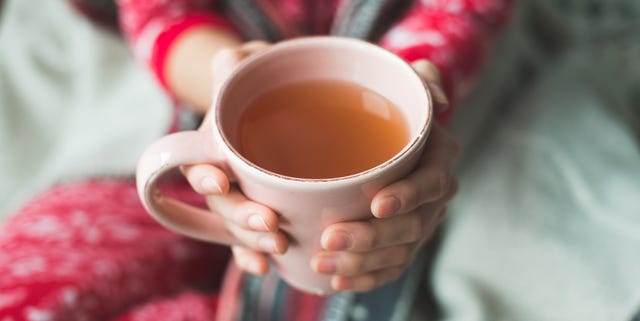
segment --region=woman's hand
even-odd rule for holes
[[[451,172],[458,155],[458,144],[441,126],[434,125],[418,166],[406,177],[380,190],[373,198],[371,208],[374,218],[367,221],[337,223],[326,228],[322,236],[323,250],[314,257],[310,263],[317,272],[333,275],[332,284],[336,290],[367,291],[399,277],[408,266],[417,252],[445,217],[447,204],[457,190],[457,183]],[[195,191],[207,196],[208,204],[214,213],[223,217],[229,231],[246,245],[231,247],[237,265],[246,272],[257,274],[267,273],[269,265],[266,253],[284,253],[288,246],[287,238],[278,228],[279,224],[278,217],[272,210],[258,203],[249,200],[238,190],[230,187],[229,179],[224,170],[210,165],[203,164],[186,167],[182,170]],[[221,51],[213,60],[214,96],[221,84],[243,58],[270,46],[261,42],[251,42],[237,49]],[[412,65],[426,82],[433,95],[436,112],[446,109],[448,104],[440,85],[440,80],[436,67],[425,61],[418,61]],[[201,128],[206,127],[211,118],[207,115]]]
[[[232,186],[228,174],[223,169],[207,164],[199,164],[191,166],[185,166],[182,170],[193,189],[200,194],[207,196],[207,203],[214,215],[220,215],[225,223],[227,230],[245,246],[233,245],[232,250],[235,261],[241,269],[254,274],[263,274],[267,272],[269,265],[265,253],[284,253],[289,245],[285,234],[278,230],[279,223],[277,214],[268,207],[249,200],[236,188]],[[214,101],[221,85],[239,63],[247,57],[269,47],[269,43],[253,41],[234,49],[221,49],[212,60],[213,88]],[[206,130],[210,127],[211,116],[207,114],[199,130]]]
[[[424,243],[431,237],[437,227],[445,219],[447,204],[457,192],[457,182],[452,172],[453,167],[457,160],[459,152],[458,143],[441,126],[434,124],[418,165],[408,176],[389,185],[376,193],[371,204],[371,211],[375,217],[367,221],[344,222],[331,225],[324,230],[321,239],[323,250],[312,258],[311,264],[313,269],[319,273],[332,275],[332,287],[336,290],[367,291],[398,278],[402,275]],[[436,112],[442,111],[448,107],[447,99],[441,88],[439,75],[436,67],[423,60],[413,64],[414,69],[419,73],[428,85],[433,95]]]

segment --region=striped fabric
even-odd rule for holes
[[[206,25],[229,29],[241,35],[248,40],[261,39],[273,41],[296,36],[327,34],[360,38],[376,43],[408,61],[419,59],[429,59],[440,69],[446,94],[453,106],[468,91],[480,69],[495,36],[506,25],[514,0],[280,0],[117,0],[121,30],[129,42],[135,57],[148,65],[162,85],[166,85],[164,68],[165,59],[175,40],[183,31],[199,26]],[[165,86],[168,93],[172,94],[171,90]],[[444,114],[441,119],[448,118]]]
[[[316,6],[311,10],[307,10],[315,13],[327,11],[326,15],[330,19],[324,19],[317,17],[305,21],[307,25],[299,26],[292,25],[280,15],[280,11],[272,1],[236,0],[224,0],[223,5],[225,12],[239,30],[247,37],[253,39],[260,39],[273,42],[300,35],[302,30],[305,34],[328,34],[351,37],[374,41],[382,34],[399,15],[411,6],[412,1],[402,0],[358,0],[346,1],[328,0],[322,5],[316,5],[319,1],[302,0],[304,7]],[[338,11],[336,15],[325,8],[338,7]],[[312,26],[308,24],[317,24],[320,20],[320,25]],[[330,20],[334,15],[336,20]]]
[[[290,286],[281,279],[273,268],[267,276],[243,275],[240,288],[229,287],[222,290],[223,299],[227,304],[222,303],[221,307],[231,310],[223,313],[228,319],[218,317],[218,321],[279,321],[294,320],[317,321],[345,321],[364,317],[368,320],[377,321],[404,320],[408,314],[413,295],[416,291],[422,265],[419,261],[413,267],[413,272],[407,273],[403,278],[367,294],[342,293],[328,297],[318,296],[302,292]],[[397,15],[407,8],[411,1],[401,0],[355,0],[347,1],[341,5],[328,32],[333,35],[358,38],[372,41],[389,27],[390,15]],[[226,0],[223,4],[228,17],[241,32],[252,39],[260,39],[273,42],[299,35],[297,26],[287,25],[269,1],[237,0]],[[313,29],[309,25],[303,29]],[[320,33],[324,30],[314,30]],[[232,265],[231,269],[238,268]]]
[[[290,286],[281,279],[273,268],[266,276],[259,276],[244,274],[232,263],[227,274],[227,285],[239,282],[240,286],[225,286],[221,295],[220,308],[217,321],[347,321],[367,320],[372,321],[398,321],[407,320],[412,308],[417,291],[425,270],[426,256],[423,252],[414,262],[407,272],[399,279],[367,293],[359,293],[343,292],[328,297],[318,296],[302,292]]]

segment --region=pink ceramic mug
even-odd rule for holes
[[[138,191],[145,207],[156,219],[170,229],[198,239],[211,240],[211,235],[207,235],[213,216],[210,212],[189,206],[163,194],[156,185],[164,173],[181,165],[201,163],[211,163],[230,171],[247,197],[270,207],[283,217],[281,227],[290,237],[290,246],[286,254],[271,257],[282,278],[290,284],[302,290],[318,294],[331,294],[330,277],[315,273],[310,266],[310,258],[320,250],[320,235],[325,227],[336,222],[371,218],[370,205],[373,195],[383,187],[405,175],[414,167],[426,140],[432,121],[432,105],[431,96],[422,80],[407,63],[395,55],[375,45],[354,39],[330,37],[308,37],[281,42],[243,61],[223,85],[212,107],[215,117],[211,131],[193,131],[176,133],[162,138],[147,149],[139,162],[137,174]],[[410,141],[399,153],[384,163],[363,172],[345,177],[326,179],[303,179],[284,176],[264,170],[246,160],[236,149],[236,128],[241,114],[250,101],[266,91],[282,84],[315,79],[346,81],[358,84],[379,93],[394,103],[406,120],[410,134]]]

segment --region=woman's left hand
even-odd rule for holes
[[[447,204],[457,192],[457,182],[452,172],[454,166],[458,158],[459,146],[453,137],[440,125],[434,124],[418,165],[409,175],[380,190],[374,197],[371,204],[371,211],[375,217],[367,221],[343,222],[331,225],[324,230],[321,239],[323,250],[313,257],[311,263],[313,269],[319,273],[332,275],[332,286],[335,290],[368,291],[400,277],[411,263],[418,252],[446,216]],[[446,109],[448,104],[441,88],[439,75],[435,66],[425,61],[418,61],[412,65],[429,86],[434,97],[436,112]]]

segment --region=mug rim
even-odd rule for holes
[[[409,63],[387,49],[361,39],[335,36],[309,36],[284,40],[273,45],[269,48],[244,59],[235,69],[230,76],[225,79],[220,88],[220,93],[216,97],[211,108],[215,108],[214,119],[211,123],[212,134],[217,132],[216,139],[221,140],[222,146],[227,152],[227,156],[231,155],[238,160],[241,165],[250,171],[264,178],[276,178],[281,181],[292,183],[301,183],[305,185],[330,184],[348,184],[354,181],[363,180],[370,177],[375,177],[381,173],[387,168],[395,165],[399,165],[400,161],[409,157],[410,153],[421,148],[425,143],[433,122],[433,101],[431,92],[424,81]],[[426,118],[417,134],[411,134],[412,139],[396,154],[382,163],[363,171],[344,176],[325,178],[302,178],[280,174],[263,168],[255,164],[242,155],[230,142],[222,128],[220,104],[225,96],[225,89],[233,82],[234,78],[244,70],[275,54],[284,49],[304,46],[310,43],[315,44],[335,45],[339,43],[354,47],[359,47],[375,51],[393,61],[402,68],[409,71],[408,74],[421,84],[423,89],[421,96],[426,100],[427,106]]]

